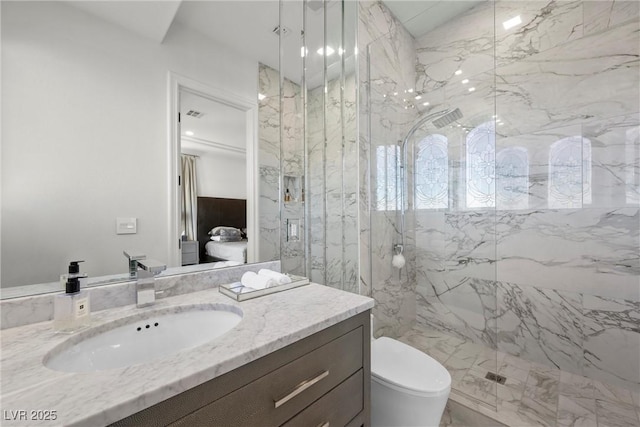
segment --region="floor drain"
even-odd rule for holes
[[[505,384],[506,380],[506,377],[490,372],[488,372],[485,377],[485,378],[496,382],[500,384]]]

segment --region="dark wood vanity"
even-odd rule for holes
[[[370,310],[364,312],[182,393],[117,422],[112,426],[257,426],[309,426],[313,427],[370,426]]]

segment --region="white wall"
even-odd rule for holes
[[[85,259],[82,270],[93,276],[126,271],[127,264],[121,250],[135,248],[158,260],[169,260],[167,96],[167,75],[171,71],[245,97],[254,97],[257,92],[257,63],[243,58],[184,28],[174,25],[161,45],[102,21],[63,3],[43,2],[2,2],[2,243],[2,286],[55,281],[71,259]],[[134,235],[115,235],[115,219],[119,216],[138,217],[138,233]]]
[[[194,150],[182,149],[182,153],[195,155],[199,156],[196,162],[197,188],[198,197],[217,197],[222,198],[247,199],[246,160],[246,156],[241,154],[227,153],[222,151],[206,152],[202,152]]]

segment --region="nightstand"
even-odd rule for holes
[[[183,266],[187,265],[198,264],[199,260],[198,241],[182,241],[182,264]]]

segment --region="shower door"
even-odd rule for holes
[[[496,262],[495,76],[492,51],[486,52],[476,61],[467,61],[455,51],[455,43],[447,39],[446,25],[432,30],[422,37],[414,37],[381,4],[362,4],[359,42],[367,42],[363,57],[366,65],[360,87],[366,95],[361,98],[361,137],[368,142],[369,174],[370,253],[369,282],[376,305],[377,335],[397,336],[440,361],[451,372],[453,393],[476,404],[496,410],[498,401],[499,361],[496,345]],[[406,265],[401,269],[394,268],[391,261],[397,244],[402,244]],[[428,115],[432,116],[405,142],[405,138],[412,127]],[[460,109],[461,118],[445,114]],[[483,35],[493,44],[494,32]]]

